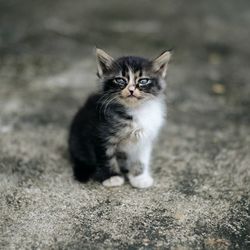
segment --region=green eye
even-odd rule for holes
[[[142,78],[138,80],[138,82],[140,86],[144,86],[151,83],[151,80],[148,78]]]
[[[125,85],[127,82],[124,78],[118,77],[117,76],[114,80],[114,82],[120,85]]]

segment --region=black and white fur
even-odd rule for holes
[[[69,139],[69,149],[73,165],[74,175],[77,180],[85,182],[90,178],[100,181],[105,187],[118,186],[122,185],[127,177],[132,187],[145,188],[149,187],[154,183],[150,173],[150,162],[151,154],[154,142],[165,120],[166,110],[164,91],[166,85],[164,80],[167,71],[167,67],[171,54],[168,50],[152,61],[139,57],[135,57],[131,56],[114,59],[102,50],[97,49],[98,74],[102,88],[96,93],[90,96],[84,105],[75,116],[71,125]]]

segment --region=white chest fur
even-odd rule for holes
[[[144,103],[138,107],[135,108],[130,110],[130,114],[132,115],[134,123],[134,130],[137,135],[139,141],[141,140],[145,141],[146,140],[153,140],[157,135],[162,125],[163,125],[166,112],[165,102],[161,99],[154,99],[156,100],[151,100]]]

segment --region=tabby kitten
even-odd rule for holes
[[[98,66],[98,75],[102,87],[99,91],[88,98],[85,104],[78,112],[74,118],[70,129],[69,144],[70,153],[73,164],[74,175],[77,180],[85,182],[90,178],[100,181],[105,186],[109,187],[122,185],[126,177],[133,187],[142,188],[150,187],[153,183],[149,168],[152,146],[163,123],[166,110],[164,98],[164,92],[166,85],[164,80],[171,54],[168,50],[154,60],[149,60],[139,57],[132,56],[122,57],[115,60],[101,49],[96,50]]]

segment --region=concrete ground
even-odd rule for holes
[[[61,0],[57,1],[42,0],[34,1],[1,0],[0,5],[0,249],[250,249],[250,72],[249,68],[250,52],[250,5],[248,0],[175,1],[167,0],[151,1],[147,0],[129,1],[106,0],[102,1]],[[134,54],[155,58],[164,49],[174,47],[175,51],[168,77],[168,126],[164,127],[154,153],[152,168],[155,186],[147,190],[137,190],[127,184],[123,187],[107,189],[97,183],[80,184],[73,179],[67,152],[67,141],[68,127],[73,115],[89,93],[96,89],[96,67],[92,48],[96,45],[105,49],[115,56]]]

